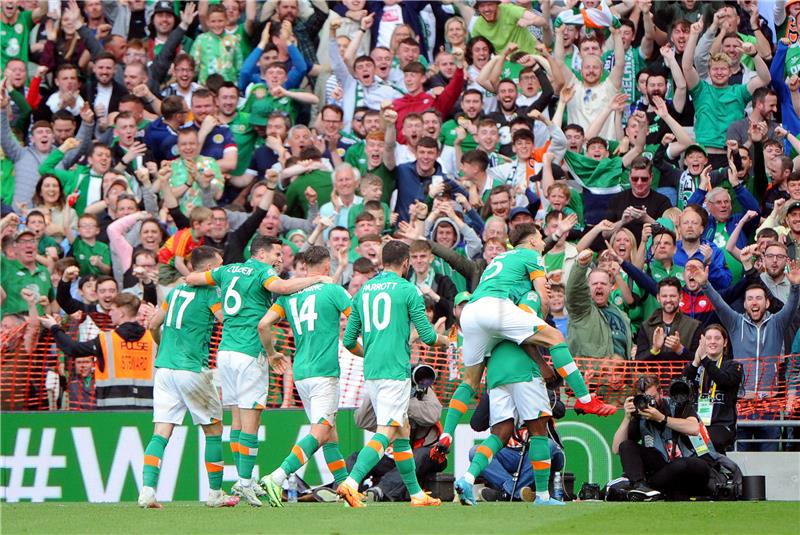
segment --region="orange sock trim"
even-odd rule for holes
[[[405,461],[410,459],[414,457],[412,451],[395,451],[394,454],[394,460],[397,462]]]
[[[551,461],[531,461],[532,469],[537,470],[549,469],[551,465]]]
[[[367,445],[367,446],[371,448],[378,453],[379,457],[383,452],[383,447],[381,443],[375,440],[370,440]]]
[[[306,460],[305,455],[302,449],[298,445],[294,445],[291,450],[291,453],[295,455],[297,457],[301,464],[305,464]]]
[[[467,405],[461,401],[456,399],[451,399],[449,404],[449,408],[457,411],[463,414],[467,412]]]
[[[156,468],[160,467],[161,461],[161,459],[156,456],[152,455],[145,455],[144,458],[144,464],[151,466],[158,467]]]
[[[476,453],[480,453],[484,455],[487,459],[491,459],[493,457],[493,453],[491,449],[485,446],[481,445],[477,447]]]
[[[211,473],[222,472],[224,468],[222,464],[223,463],[218,463],[206,462],[205,465],[207,472]]]
[[[328,463],[327,465],[330,471],[333,472],[342,469],[346,467],[346,465],[345,460],[341,459],[336,461]]]

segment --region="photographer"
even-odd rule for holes
[[[733,445],[736,435],[737,407],[738,393],[743,374],[741,363],[735,361],[730,357],[728,333],[720,324],[712,324],[705,329],[699,343],[694,359],[684,370],[684,374],[688,380],[696,382],[699,386],[698,415],[707,429],[712,443],[717,452],[724,453]]]
[[[442,406],[431,387],[437,378],[433,367],[419,362],[412,370],[412,395],[408,408],[408,419],[411,427],[410,442],[413,450],[417,479],[423,488],[429,487],[428,482],[434,474],[442,471],[446,466],[446,458],[442,463],[431,459],[429,454],[432,447],[438,441],[441,430],[440,421]],[[380,461],[363,479],[372,478],[372,486],[365,491],[368,500],[377,501],[409,501],[410,498],[394,460],[387,454],[382,457]],[[366,397],[363,404],[355,413],[355,422],[358,427],[373,432],[377,429],[377,421],[370,399]],[[347,458],[347,467],[349,473],[356,462],[358,451]]]
[[[625,413],[622,421],[614,436],[612,450],[620,455],[623,472],[631,484],[626,496],[632,501],[651,501],[661,499],[663,494],[675,498],[706,494],[710,473],[710,465],[697,456],[709,450],[700,437],[701,426],[691,406],[691,392],[684,380],[675,380],[671,389],[672,399],[663,397],[657,378],[653,376],[642,376],[636,382],[637,394],[626,399],[624,406]],[[681,399],[678,399],[676,385],[686,387],[687,392],[681,392]],[[692,444],[698,441],[689,437],[699,437],[698,451]]]

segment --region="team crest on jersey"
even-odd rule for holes
[[[14,31],[19,34],[23,33],[24,29],[23,25],[21,23],[17,23],[14,27]]]
[[[232,126],[232,130],[236,133],[243,133],[245,130],[245,126],[240,124],[237,124]]]
[[[222,134],[217,134],[212,137],[213,142],[219,144],[223,142],[224,138]]]
[[[174,156],[178,156],[177,145],[173,145],[170,150],[170,153]]]
[[[261,99],[265,97],[267,93],[266,89],[262,87],[256,88],[253,92],[254,97],[258,99]]]

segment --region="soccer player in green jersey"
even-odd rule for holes
[[[494,455],[507,444],[514,431],[518,421],[524,423],[530,435],[529,461],[532,467],[537,493],[535,505],[564,505],[564,502],[551,498],[548,489],[550,473],[550,453],[547,435],[547,424],[552,414],[548,393],[538,365],[516,344],[504,340],[493,348],[487,363],[486,382],[489,392],[491,435],[479,446],[466,474],[455,483],[455,489],[462,505],[476,506],[473,490],[475,480],[491,461]],[[533,290],[513,300],[524,310],[538,310],[539,296]]]
[[[222,388],[222,405],[232,410],[231,444],[240,480],[233,486],[233,492],[245,498],[250,505],[257,507],[262,505],[257,493],[262,489],[257,485],[253,485],[252,474],[258,451],[257,431],[266,402],[268,379],[268,369],[257,327],[266,310],[272,305],[272,294],[287,295],[317,283],[332,282],[331,277],[318,275],[287,280],[280,279],[273,266],[282,265],[282,242],[274,237],[258,236],[250,243],[251,258],[243,263],[225,265],[203,273],[190,273],[186,279],[188,284],[196,286],[218,286],[221,290],[224,327],[217,355],[217,376]]]
[[[543,321],[540,317],[515,305],[510,297],[513,291],[534,289],[540,297],[542,316],[547,316],[547,294],[545,272],[541,254],[544,244],[540,231],[534,224],[520,224],[510,232],[510,241],[514,249],[498,255],[486,268],[470,301],[463,309],[460,320],[463,336],[462,359],[465,366],[463,380],[456,389],[451,400],[440,440],[430,453],[433,458],[443,457],[449,449],[454,431],[469,402],[473,400],[485,368],[484,358],[500,341],[509,340],[522,347],[538,365],[541,374],[547,382],[555,376],[554,371],[542,358],[536,346],[548,347],[554,365],[560,375],[566,378],[578,397],[575,407],[576,411],[607,416],[616,412],[616,408],[603,403],[595,396],[589,394],[561,332]],[[573,383],[570,376],[580,378]]]
[[[412,506],[439,506],[441,502],[422,491],[417,480],[415,463],[409,439],[410,433],[407,411],[411,395],[410,336],[410,319],[424,343],[431,346],[447,346],[447,338],[436,333],[426,316],[423,298],[417,287],[404,278],[410,264],[410,250],[408,245],[400,241],[389,241],[382,248],[383,272],[365,283],[353,299],[352,309],[342,342],[349,351],[361,352],[357,339],[361,334],[363,342],[365,387],[376,416],[377,432],[361,451],[349,476],[337,489],[337,493],[352,507],[364,507],[358,488],[362,480],[380,460],[386,448],[392,443],[394,460],[410,496]]]
[[[194,424],[201,425],[206,436],[205,461],[210,488],[206,504],[210,507],[233,507],[240,501],[238,497],[226,495],[221,488],[223,469],[222,444],[222,406],[208,366],[209,346],[212,323],[215,317],[221,322],[222,316],[218,289],[209,287],[194,287],[181,283],[168,294],[161,308],[150,321],[149,327],[155,340],[159,342],[153,391],[154,433],[145,450],[143,474],[143,484],[137,504],[145,508],[160,508],[155,493],[164,451],[175,425],[181,425],[188,409]],[[223,261],[218,251],[210,247],[201,246],[191,251],[191,268],[198,273],[218,267]]]
[[[341,313],[348,317],[351,309],[351,298],[341,285],[334,284],[316,284],[289,296],[281,296],[259,322],[259,333],[271,367],[281,374],[292,365],[296,387],[311,425],[310,433],[300,440],[277,469],[261,479],[261,485],[266,492],[270,505],[282,508],[282,485],[286,478],[305,464],[321,445],[326,462],[338,485],[343,482],[347,475],[345,462],[339,449],[335,421],[339,398],[339,321]],[[272,325],[287,318],[293,332],[296,345],[293,366],[288,358],[274,349],[271,335]],[[330,273],[330,253],[326,247],[311,246],[301,255],[306,263],[309,275],[326,275]]]

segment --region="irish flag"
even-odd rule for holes
[[[619,20],[612,14],[605,1],[602,1],[599,8],[584,8],[577,6],[570,10],[562,11],[557,17],[554,23],[555,28],[564,24],[584,26],[591,29],[604,29],[613,26],[618,28],[620,25]]]
[[[571,151],[566,151],[565,158],[571,175],[582,187],[597,195],[605,195],[617,193],[622,191],[621,180],[623,169],[621,157],[607,158],[599,161]]]

